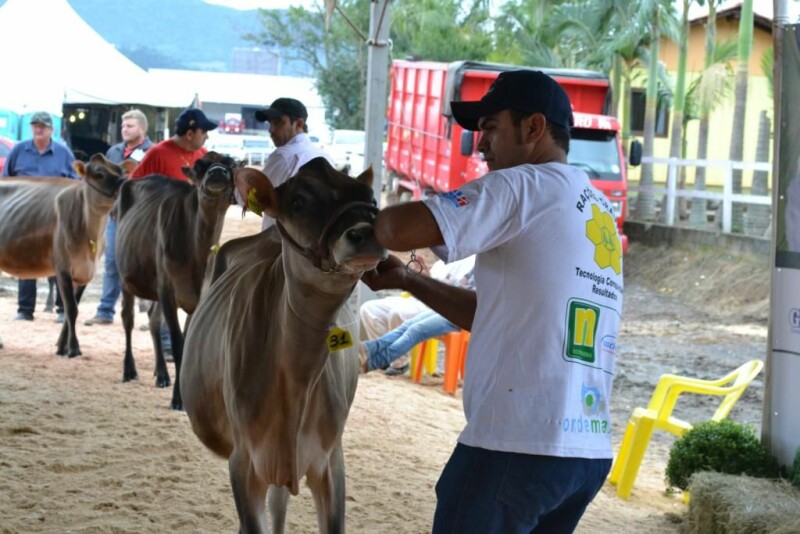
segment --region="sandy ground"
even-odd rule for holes
[[[184,413],[168,410],[171,391],[154,387],[152,350],[148,333],[135,329],[133,341],[141,380],[122,384],[123,331],[119,319],[111,326],[84,326],[82,321],[95,313],[101,277],[96,277],[81,304],[78,331],[84,356],[73,359],[57,358],[54,345],[60,328],[51,315],[37,312],[34,323],[11,321],[16,309],[16,283],[5,276],[0,281],[0,334],[6,346],[0,353],[0,532],[233,532],[238,526],[225,462],[209,453],[193,435]],[[764,357],[766,345],[766,293],[743,294],[739,282],[748,275],[753,286],[769,287],[765,260],[731,258],[712,252],[660,251],[633,246],[626,260],[626,300],[612,407],[615,419],[614,443],[617,448],[632,407],[646,404],[658,377],[666,371],[709,378],[719,376],[750,358]],[[420,533],[429,531],[435,503],[434,485],[464,423],[459,393],[455,398],[441,392],[441,378],[429,377],[420,385],[404,377],[385,377],[381,372],[362,376],[344,436],[347,471],[347,525],[350,533]],[[651,533],[678,532],[685,506],[677,495],[667,493],[663,473],[672,436],[655,434],[630,500],[622,501],[607,484],[585,515],[577,532]],[[310,493],[305,487],[290,503],[287,532],[316,532],[316,518]],[[764,382],[757,379],[734,410],[733,419],[760,424]],[[694,421],[706,419],[714,409],[707,398],[691,397],[680,403],[682,417]],[[229,214],[224,238],[255,232],[260,221]],[[707,289],[717,297],[713,303],[701,295]]]

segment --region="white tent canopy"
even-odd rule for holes
[[[78,15],[65,0],[9,0],[0,9],[0,49],[14,52],[5,55],[3,62],[4,82],[0,91],[0,108],[23,114],[42,109],[61,115],[62,104],[140,104],[164,107],[182,107],[191,100],[192,95],[161,95],[150,82],[146,72],[132,62],[107,42]],[[31,43],[37,36],[46,37],[49,45]]]
[[[289,96],[303,102],[309,113],[309,127],[313,129],[325,129],[325,108],[321,97],[316,89],[312,78],[307,78],[267,75],[194,71],[166,69],[149,69],[148,74],[152,85],[173,94],[164,94],[165,98],[176,99],[185,94],[197,94],[201,103],[234,104],[245,106],[266,107],[276,98]],[[188,100],[184,100],[183,105],[188,104]]]

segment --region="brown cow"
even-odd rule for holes
[[[296,495],[304,475],[314,497],[321,532],[344,531],[345,477],[341,437],[355,392],[359,371],[357,349],[337,350],[358,340],[357,306],[343,306],[363,273],[374,268],[387,253],[374,238],[373,222],[376,211],[371,187],[372,173],[369,169],[355,180],[335,170],[325,159],[316,158],[302,167],[296,176],[275,189],[259,170],[245,168],[235,177],[240,192],[278,221],[274,229],[226,243],[217,258],[216,276],[194,314],[188,333],[181,384],[185,407],[195,433],[208,448],[229,461],[232,488],[240,522],[240,532],[266,532],[265,498],[268,490],[274,532],[283,532],[289,493]]]
[[[102,154],[96,154],[86,163],[78,161],[73,165],[83,180],[35,177],[0,179],[0,270],[21,278],[38,278],[56,275],[65,307],[65,320],[57,345],[57,355],[80,356],[81,352],[75,329],[79,301],[84,289],[95,273],[97,260],[104,246],[105,227],[126,169],[130,170],[134,163],[127,163],[122,167],[109,162]]]
[[[183,169],[195,185],[158,175],[152,175],[139,180],[130,180],[123,185],[118,205],[116,262],[120,275],[123,296],[122,317],[126,337],[123,382],[138,378],[131,346],[134,296],[158,302],[170,331],[176,376],[171,407],[178,410],[182,408],[178,379],[181,363],[183,336],[178,320],[178,306],[190,315],[198,304],[209,253],[217,249],[225,214],[232,201],[234,160],[211,151],[194,164],[193,169]],[[156,354],[156,387],[167,387],[171,384],[157,327],[151,321],[151,333]]]

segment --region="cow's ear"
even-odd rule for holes
[[[371,187],[373,183],[374,175],[372,165],[371,165],[357,177],[357,181],[364,183]]]
[[[195,185],[196,179],[196,174],[193,168],[191,167],[182,166],[181,169],[183,173],[187,178],[189,182],[193,185]]]
[[[86,165],[83,161],[77,160],[73,162],[72,166],[73,168],[80,177],[83,178],[86,176]]]
[[[120,165],[125,175],[130,175],[134,170],[138,164],[136,160],[129,158],[123,161]]]
[[[89,162],[92,163],[104,164],[108,161],[107,160],[103,154],[99,153],[96,153],[90,157]]]
[[[234,178],[235,185],[242,199],[244,200],[246,208],[259,215],[265,214],[273,218],[277,218],[278,212],[278,199],[276,191],[271,182],[265,174],[257,169],[247,167],[235,169]]]

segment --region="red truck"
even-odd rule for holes
[[[452,190],[485,174],[488,170],[480,154],[476,152],[477,133],[463,130],[452,117],[449,104],[451,100],[479,100],[501,71],[526,67],[467,61],[448,63],[396,60],[391,65],[391,88],[388,106],[388,135],[385,162],[389,192],[401,199],[418,199],[427,194]],[[586,171],[594,185],[606,195],[612,203],[623,243],[623,250],[627,250],[627,238],[622,232],[627,205],[627,167],[620,139],[620,125],[617,119],[607,115],[610,103],[610,83],[607,76],[594,71],[536,68],[554,78],[567,92],[573,105],[574,117],[568,162]],[[641,143],[633,141],[630,152],[630,165],[638,165],[641,157]]]

